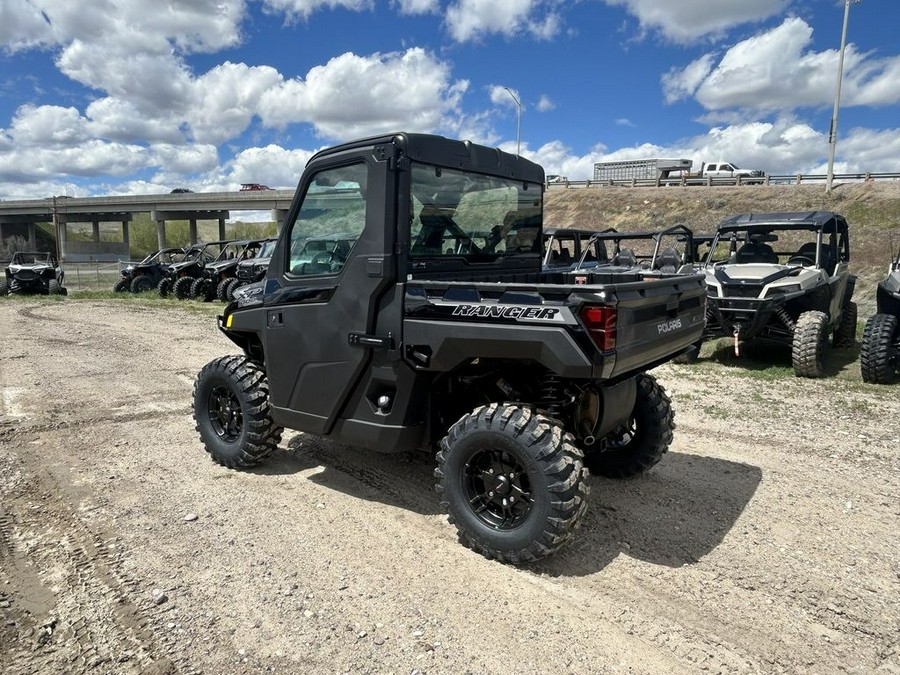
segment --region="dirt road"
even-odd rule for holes
[[[678,425],[672,450],[647,477],[626,483],[590,478],[591,500],[586,520],[571,546],[539,566],[521,569],[490,562],[461,547],[437,507],[430,455],[378,456],[299,434],[288,434],[274,458],[256,470],[236,473],[211,463],[197,440],[189,410],[193,376],[207,360],[236,350],[215,328],[212,313],[159,303],[68,300],[8,299],[0,305],[0,670],[13,673],[139,673],[688,673],[693,672],[900,673],[900,399],[895,388],[862,385],[856,363],[835,362],[834,378],[799,382],[784,369],[732,368],[709,356],[693,366],[665,366],[656,372],[673,397]]]

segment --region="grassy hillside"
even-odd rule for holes
[[[860,303],[860,316],[865,317],[874,312],[874,293],[876,284],[885,274],[891,255],[900,245],[900,181],[836,186],[831,195],[825,195],[824,186],[787,186],[628,188],[549,189],[545,196],[545,226],[596,229],[614,227],[620,230],[653,229],[684,222],[697,233],[712,232],[718,222],[730,215],[748,212],[774,212],[820,210],[831,210],[843,214],[851,225],[851,271],[859,276],[855,298]]]

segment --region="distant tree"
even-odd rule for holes
[[[27,238],[22,236],[14,235],[0,242],[0,260],[9,260],[12,258],[13,254],[19,251],[26,251],[30,248]]]

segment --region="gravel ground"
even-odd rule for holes
[[[520,569],[488,561],[461,547],[437,506],[430,455],[380,456],[305,435],[288,433],[275,456],[256,470],[235,473],[210,462],[198,440],[189,411],[193,376],[206,361],[235,349],[216,329],[212,310],[138,301],[9,299],[0,304],[0,663],[7,673],[692,673],[900,673],[900,461],[900,404],[894,388],[863,385],[851,353],[831,359],[832,377],[817,382],[793,379],[785,354],[771,349],[734,365],[726,346],[708,345],[699,364],[661,367],[655,374],[672,395],[679,427],[671,451],[649,475],[626,483],[591,478],[591,507],[571,546],[539,565]]]

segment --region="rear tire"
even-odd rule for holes
[[[131,282],[128,278],[121,278],[114,286],[113,291],[116,293],[121,293],[129,291]]]
[[[132,293],[137,294],[147,292],[153,289],[154,285],[152,279],[147,275],[142,274],[133,278],[130,285],[130,289]]]
[[[173,283],[171,279],[166,277],[161,279],[157,286],[157,291],[160,297],[166,298],[171,292]]]
[[[172,288],[172,293],[177,299],[182,300],[189,299],[191,292],[191,287],[195,280],[190,277],[180,277],[174,281]]]
[[[660,461],[672,442],[675,427],[674,414],[669,397],[652,375],[641,374],[636,377],[637,388],[634,408],[627,425],[617,430],[605,439],[605,449],[586,453],[585,464],[592,474],[618,479],[629,478],[646,472]]]
[[[840,323],[833,335],[833,344],[835,348],[844,349],[852,348],[855,344],[855,340],[857,328],[858,312],[857,304],[850,300],[843,308],[841,315]]]
[[[215,462],[230,468],[245,468],[258,464],[276,449],[284,429],[276,425],[271,417],[268,394],[269,390],[265,373],[260,366],[243,356],[232,355],[218,358],[207,364],[199,373],[194,385],[193,400],[195,427],[207,451]]]
[[[201,277],[194,280],[190,290],[190,297],[207,302],[211,301],[214,296],[214,291],[212,288],[212,281],[206,278]]]
[[[876,314],[868,319],[865,325],[861,344],[860,355],[861,374],[864,382],[878,384],[890,384],[896,380],[898,365],[898,350],[896,345],[900,323],[896,316],[885,314]]]
[[[559,422],[524,406],[494,403],[476,409],[456,422],[442,440],[437,454],[436,487],[450,523],[456,525],[461,543],[488,558],[515,564],[531,562],[555,552],[568,541],[586,510],[588,491],[581,452]]]
[[[823,376],[825,372],[824,363],[824,355],[827,344],[827,316],[822,311],[808,311],[801,314],[796,324],[792,344],[792,362],[795,373],[798,377],[818,378]]]

